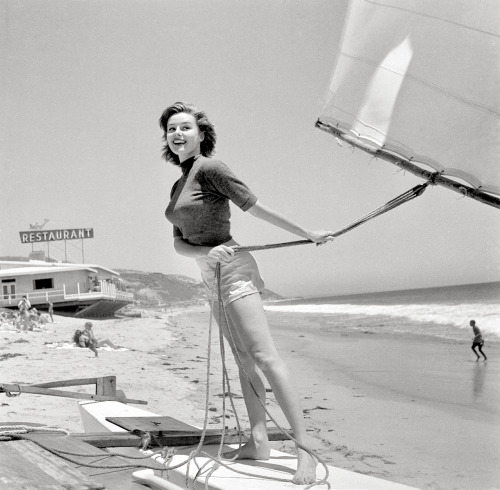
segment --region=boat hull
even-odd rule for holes
[[[296,470],[297,461],[295,456],[275,450],[271,450],[270,460],[262,461],[241,460],[234,462],[228,462],[227,467],[221,465],[208,479],[208,487],[206,480],[211,467],[211,457],[216,458],[219,449],[218,445],[204,445],[203,450],[208,456],[200,455],[190,464],[188,473],[189,487],[198,490],[208,489],[213,490],[270,490],[299,489],[304,487],[294,485],[291,480]],[[99,402],[78,402],[83,423],[86,431],[98,431],[125,432],[123,428],[110,422],[106,418],[127,417],[155,417],[159,415],[148,411],[113,401]],[[339,468],[328,466],[329,474],[328,481],[332,489],[401,490],[417,490],[412,487],[349,471]],[[186,488],[186,464],[179,468],[169,471],[169,482],[182,488]],[[179,450],[170,462],[170,466],[180,465],[186,462],[193,447]],[[322,466],[318,465],[318,477],[322,478],[326,472]],[[138,449],[126,448],[127,454],[131,451],[139,451]],[[159,462],[164,461],[157,455],[154,459]],[[227,445],[228,449],[238,447],[234,445]],[[202,472],[194,482],[194,480],[201,468]],[[324,484],[316,488],[326,488]]]

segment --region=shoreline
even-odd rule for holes
[[[469,344],[401,335],[372,334],[342,329],[326,334],[317,328],[319,320],[308,315],[295,315],[292,328],[288,317],[278,312],[267,315],[279,352],[287,363],[297,384],[312,446],[331,465],[424,489],[493,489],[500,479],[500,472],[496,468],[500,453],[500,413],[498,409],[500,370],[500,346],[489,344],[487,354],[490,359],[487,363],[474,363]],[[129,398],[148,400],[148,410],[201,426],[204,420],[207,346],[209,318],[208,307],[197,305],[192,307],[163,311],[145,311],[142,318],[125,317],[108,320],[92,320],[97,337],[125,347],[127,351],[101,351],[97,359],[89,349],[56,349],[47,347],[48,343],[68,341],[75,329],[81,327],[86,320],[56,316],[56,324],[47,326],[54,331],[21,333],[0,331],[0,383],[36,383],[76,378],[117,375],[117,389],[123,389]],[[63,427],[73,432],[83,432],[75,399],[23,394],[17,398],[0,398],[0,416],[3,421],[42,422]],[[208,427],[217,429],[222,423],[222,372],[218,347],[218,329],[213,321]],[[226,362],[236,409],[243,429],[248,426],[235,363],[227,348]],[[267,406],[282,427],[289,427],[270,392]],[[226,397],[226,426],[236,427],[236,419]],[[272,447],[290,452],[293,444],[275,441]],[[84,387],[74,387],[73,391],[89,391]]]

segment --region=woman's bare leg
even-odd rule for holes
[[[251,294],[231,303],[226,309],[234,340],[239,339],[236,348],[240,351],[246,352],[251,361],[245,360],[244,365],[252,365],[251,360],[260,369],[267,379],[279,404],[292,428],[296,440],[302,445],[306,445],[306,430],[299,398],[287,367],[278,354],[273,341],[259,294]],[[316,461],[303,449],[297,448],[298,456],[298,466],[292,482],[299,484],[306,484],[314,482],[316,477]],[[244,386],[242,381],[243,393],[249,414],[250,422],[254,420],[262,426],[262,418],[265,430],[265,414],[260,413],[264,410],[251,389]],[[247,447],[247,458],[250,451],[251,447]],[[265,439],[268,446],[266,431]],[[264,387],[259,385],[259,391]],[[262,434],[256,430],[262,439]],[[254,369],[249,375],[258,370]]]
[[[109,340],[111,339],[105,339],[103,340],[99,340],[97,344],[98,347],[101,347],[108,346],[114,349],[118,348]]]
[[[266,414],[264,409],[266,394],[262,371],[257,366],[245,348],[236,334],[234,326],[230,318],[226,318],[230,323],[231,335],[225,318],[219,318],[219,311],[217,306],[213,310],[214,316],[230,346],[234,357],[242,362],[242,366],[237,362],[239,370],[239,379],[249,419],[251,431],[250,439],[240,450],[229,451],[224,454],[226,458],[231,459],[236,456],[239,459],[269,459],[270,451],[266,425]],[[257,394],[252,389],[252,384]],[[232,336],[235,343],[233,344]]]

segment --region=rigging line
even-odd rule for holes
[[[472,27],[465,24],[441,17],[428,14],[423,12],[419,12],[413,9],[406,8],[394,5],[385,4],[374,0],[363,0],[367,3],[371,3],[381,7],[384,7],[390,9],[395,9],[407,12],[416,16],[420,16],[428,18],[436,21],[441,22],[465,29],[477,32],[495,37],[499,37],[496,33],[485,30]]]
[[[421,195],[429,184],[429,182],[418,185],[376,209],[364,216],[333,233],[331,236],[336,237],[348,232],[375,217],[385,213]],[[247,252],[270,249],[287,247],[291,246],[315,243],[310,240],[299,240],[297,241],[285,242],[265,245],[245,246],[240,246],[234,247],[235,252]]]

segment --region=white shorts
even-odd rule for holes
[[[265,287],[263,279],[260,275],[257,263],[252,255],[248,252],[237,252],[230,262],[221,262],[221,291],[223,304],[226,306],[232,302],[250,294],[261,293]],[[209,301],[218,301],[217,292],[217,284],[215,280],[216,261],[205,257],[196,259],[201,272],[202,277],[207,293]]]

